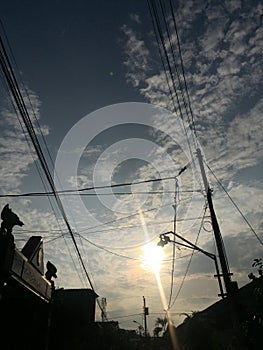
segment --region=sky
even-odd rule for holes
[[[170,313],[176,326],[183,321],[185,313],[202,310],[219,299],[214,264],[207,256],[189,249],[175,248],[175,263],[173,268],[172,260],[174,244],[169,243],[161,250],[165,254],[158,273],[145,266],[143,247],[152,244],[156,249],[160,234],[176,229],[177,233],[207,251],[217,255],[214,237],[204,194],[202,180],[196,156],[196,148],[201,148],[208,180],[213,191],[213,200],[233,280],[241,287],[249,282],[248,274],[258,272],[251,266],[254,258],[262,258],[263,225],[262,146],[263,9],[261,1],[172,1],[172,9],[168,0],[156,4],[165,46],[179,97],[180,110],[175,92],[171,97],[172,82],[157,40],[152,7],[146,1],[24,1],[4,0],[1,4],[1,34],[32,121],[58,190],[71,190],[71,193],[59,195],[94,289],[100,298],[107,298],[107,319],[119,321],[121,328],[134,329],[142,322],[143,295],[149,308],[148,324],[151,332],[157,317],[162,317],[170,299]],[[14,228],[15,243],[20,250],[31,235],[42,235],[44,244],[44,260],[53,262],[58,267],[56,287],[71,288],[90,288],[76,253],[73,242],[54,197],[45,195],[12,197],[4,197],[8,194],[45,193],[50,189],[21,119],[15,112],[1,70],[1,149],[1,208],[7,203],[25,224]],[[105,187],[97,190],[75,191],[95,186]],[[100,311],[98,307],[96,318],[100,321]],[[178,77],[188,85],[180,85]],[[162,9],[167,22],[162,21]],[[187,169],[178,175],[185,165]],[[118,187],[111,185],[130,184]],[[168,27],[170,36],[165,34]]]

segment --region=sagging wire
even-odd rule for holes
[[[173,228],[173,232],[176,232],[177,228],[176,226],[177,222],[177,210],[179,198],[179,189],[178,180],[176,176],[175,181],[174,202],[173,206],[174,212]],[[176,247],[174,243],[173,245],[172,260],[171,279],[170,292],[168,304],[168,310],[170,309],[173,291],[174,279],[174,275],[175,263]]]
[[[234,201],[233,199],[225,188],[221,181],[220,181],[212,170],[207,163],[206,161],[205,163],[207,167],[210,171],[220,186],[226,194],[231,202],[242,217],[252,232],[255,236],[256,238],[263,247],[263,242],[255,231],[254,229],[247,219],[238,206]]]
[[[190,258],[187,265],[185,273],[179,287],[175,297],[170,307],[171,308],[172,308],[176,301],[181,291],[187,275],[192,261],[193,256],[195,251],[193,250],[190,256]],[[200,226],[198,231],[196,239],[194,244],[197,245],[198,241],[203,225],[206,214],[206,212],[208,207],[208,203],[206,202],[204,207],[204,211]]]

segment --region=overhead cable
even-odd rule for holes
[[[183,277],[179,287],[177,291],[177,293],[171,305],[170,304],[170,308],[172,308],[176,301],[181,291],[185,281],[187,275],[190,267],[195,250],[193,250],[190,256],[190,258],[187,265],[184,276]],[[200,233],[203,226],[203,223],[205,218],[207,207],[207,202],[204,209],[204,212],[199,229],[199,230],[196,237],[195,242],[194,244],[197,245]]]
[[[114,188],[118,187],[131,186],[145,183],[156,182],[164,181],[173,179],[178,176],[182,174],[189,166],[191,164],[190,162],[180,170],[177,175],[162,178],[152,179],[143,180],[132,182],[121,183],[108,185],[96,186],[86,187],[78,189],[67,189],[58,191],[46,192],[32,192],[20,194],[10,194],[0,195],[0,197],[16,197],[37,196],[42,196],[63,194],[74,193],[78,193],[82,192],[87,191],[102,189]],[[193,192],[192,189],[191,192]]]
[[[37,155],[48,182],[50,186],[67,228],[71,236],[73,242],[80,262],[91,287],[93,289],[93,285],[85,266],[79,250],[71,227],[68,220],[61,201],[59,196],[56,190],[55,185],[46,160],[40,145],[38,138],[36,134],[25,103],[18,84],[11,64],[2,39],[0,36],[0,64],[9,88],[12,94],[15,103],[22,119],[25,125],[31,140],[34,146]]]
[[[228,192],[225,188],[221,181],[220,181],[212,170],[207,163],[205,163],[208,168],[220,186],[226,194],[236,209],[242,217],[254,235],[261,245],[263,245],[263,242],[255,231],[254,229],[240,209]]]
[[[164,70],[166,73],[166,67],[167,67],[169,74],[171,82],[171,87],[168,79],[167,81],[175,113],[178,109],[181,120],[191,156],[194,160],[192,149],[187,131],[184,120],[184,115],[179,96],[180,93],[181,98],[184,102],[185,112],[188,114],[187,104],[185,103],[184,90],[181,83],[181,78],[177,66],[175,59],[174,51],[170,34],[165,13],[164,12],[164,8],[161,1],[159,1],[159,5],[161,9],[161,13],[163,18],[162,22],[164,23],[166,35],[168,40],[166,41],[165,37],[163,33],[160,15],[158,13],[158,8],[155,0],[147,0],[148,5],[151,16],[155,34]],[[173,66],[174,66],[179,84],[179,88],[177,88],[173,71]],[[177,109],[173,96],[175,94],[177,105]],[[170,59],[171,54],[174,59],[172,63]],[[168,52],[169,42],[170,44],[170,52]],[[185,76],[182,77],[185,78]]]

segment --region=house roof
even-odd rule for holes
[[[254,280],[238,289],[237,288],[236,295],[236,301],[241,318],[245,317],[249,315],[254,315],[258,314],[263,315],[263,275]],[[229,324],[231,321],[228,310],[229,304],[229,298],[225,298],[220,300],[201,311],[196,313],[194,317],[190,321],[197,321],[203,318],[207,320],[215,319],[217,324],[221,323],[225,325]],[[178,326],[177,329],[184,328],[185,323],[184,322]]]

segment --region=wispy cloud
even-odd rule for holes
[[[202,1],[198,3],[191,1],[180,1],[175,14],[180,40],[187,82],[189,90],[198,138],[203,149],[207,162],[225,186],[245,216],[257,230],[258,235],[262,238],[262,202],[261,198],[262,186],[254,179],[253,168],[262,163],[262,112],[263,108],[262,87],[263,66],[262,53],[262,26],[260,22],[259,2],[247,4],[241,1],[222,2],[216,5],[211,2]],[[141,36],[126,25],[124,33],[127,37],[126,54],[127,82],[132,84],[149,102],[172,110],[166,78],[161,63],[157,72],[159,58],[151,33],[142,40],[136,39]],[[214,196],[220,224],[229,256],[230,263],[240,284],[248,283],[247,277],[254,255],[261,254],[262,248],[255,236],[224,193],[209,170],[207,169],[208,176],[214,188]],[[178,300],[185,303],[191,308],[195,305],[201,308],[213,300],[207,295],[204,303],[200,303],[201,299],[200,285],[194,280],[198,274],[200,279],[207,270],[207,261],[204,265],[202,256],[198,256],[189,272],[186,282]],[[213,236],[202,229],[198,244],[205,248],[214,250]],[[177,262],[176,269],[176,290],[185,271],[185,262]],[[133,49],[137,48],[136,57],[143,57],[143,61],[148,63],[146,70],[142,64],[138,69]],[[250,178],[240,180],[239,171],[250,168]],[[200,299],[190,302],[189,290],[199,295]],[[216,283],[210,288],[206,280],[208,295],[215,293]],[[175,34],[172,34],[172,41],[177,54],[177,43]],[[174,128],[175,120],[165,121],[170,129]],[[156,126],[164,124],[164,118],[156,119]],[[188,237],[193,241],[196,236],[193,229]],[[167,19],[172,32],[172,19],[169,15]]]
[[[126,58],[124,62],[124,65],[129,68],[126,73],[127,81],[133,85],[134,87],[138,87],[140,83],[146,79],[146,74],[149,69],[149,61],[150,53],[148,49],[145,44],[144,40],[140,39],[135,31],[131,28],[124,24],[121,29],[125,36],[127,40],[127,44],[125,54],[126,52]]]
[[[176,14],[178,21],[178,26],[181,37],[181,45],[186,71],[186,79],[190,89],[190,95],[199,137],[208,159],[217,158],[223,156],[225,165],[232,163],[235,153],[236,159],[234,173],[241,167],[249,166],[258,162],[262,155],[259,149],[262,142],[262,136],[256,129],[260,131],[262,103],[260,92],[262,72],[261,32],[263,27],[258,25],[259,11],[256,5],[247,6],[238,1],[229,3],[223,3],[219,6],[201,3],[197,6],[190,2],[186,4],[181,3]],[[149,65],[154,60],[149,57],[149,52],[154,53],[150,39],[137,40],[134,31],[125,26],[125,33],[132,41],[127,40],[127,50],[129,54],[125,63],[128,70],[129,82],[137,82],[133,86],[137,87],[142,95],[150,102],[164,106],[169,106],[169,92],[164,73],[162,72],[152,75]],[[144,56],[148,63],[147,69],[142,72],[143,65],[138,69],[132,64],[133,50],[134,46],[140,51],[135,54],[139,57]],[[195,33],[197,20],[199,24],[198,35]],[[230,171],[229,166],[224,175],[229,177]],[[176,38],[173,34],[174,49],[176,47]],[[222,164],[218,163],[218,168],[222,169]]]
[[[262,26],[259,19],[260,11],[258,2],[226,1],[216,5],[210,1],[180,1],[176,15],[186,75],[198,137],[208,163],[257,232],[262,238],[262,185],[254,176],[253,172],[262,160],[262,117],[263,103],[261,91],[262,85]],[[109,317],[142,313],[142,294],[148,298],[150,310],[163,310],[157,285],[153,274],[142,269],[140,260],[141,248],[147,238],[142,226],[142,215],[138,214],[137,205],[142,204],[141,208],[148,232],[148,238],[157,243],[159,233],[173,229],[174,180],[166,183],[163,195],[151,194],[145,199],[144,195],[129,195],[128,191],[162,191],[164,184],[125,187],[128,194],[116,197],[121,200],[107,207],[103,201],[107,196],[95,198],[86,196],[81,197],[85,205],[98,220],[98,224],[92,226],[72,197],[67,197],[69,216],[82,255],[100,296],[109,298]],[[155,142],[158,147],[147,155],[151,162],[138,165],[134,163],[118,164],[118,157],[121,152],[129,154],[129,147],[102,154],[109,144],[91,145],[83,153],[79,166],[78,178],[69,178],[69,187],[76,183],[79,188],[93,186],[96,181],[102,184],[148,179],[177,174],[188,161],[181,148],[185,134],[176,116],[168,118],[161,115],[155,119],[154,125],[159,131],[164,124],[167,133],[149,130],[146,139]],[[67,288],[87,286],[84,276],[79,274],[79,263],[70,237],[58,210],[55,216],[47,199],[10,200],[10,205],[26,224],[22,229],[15,229],[15,238],[25,238],[31,233],[43,235],[45,247],[45,259],[50,259],[59,269],[56,285]],[[122,25],[121,32],[124,37],[126,78],[128,83],[139,92],[146,101],[172,110],[172,106],[166,79],[156,46],[152,28],[144,28],[143,16],[134,13],[130,15],[132,26]],[[261,253],[261,246],[245,222],[207,169],[208,176],[214,190],[214,200],[231,267],[240,284],[246,283],[252,259]],[[20,192],[22,188],[30,189],[35,185],[27,179],[36,179],[33,175],[34,162],[16,116],[10,107],[1,110],[1,156],[2,164],[0,173],[2,193]],[[217,300],[218,286],[213,276],[214,272],[213,262],[203,255],[195,253],[183,287],[175,304],[178,312],[200,309]],[[198,245],[214,253],[215,246],[209,219],[202,227],[199,219],[184,225],[180,220],[185,218],[187,211],[188,218],[202,216],[204,203],[202,193],[181,192],[179,200],[177,230],[194,243],[200,228]],[[176,256],[174,283],[174,297],[185,275],[190,252],[182,249]],[[166,246],[166,261],[162,264],[161,277],[166,295],[170,292],[172,247]],[[179,180],[180,190],[192,190],[194,181],[191,172],[196,170],[194,162]],[[41,103],[37,95],[30,91],[30,98],[38,119]],[[171,130],[177,135],[177,146],[168,135]],[[101,163],[94,182],[94,168],[99,158]],[[241,179],[241,170],[247,170],[251,178]],[[164,153],[168,154],[174,162],[173,167],[169,161],[165,161]],[[42,127],[42,131],[47,137],[50,131],[47,127]],[[173,32],[172,41],[176,48],[176,37]],[[195,179],[200,190],[199,175]],[[172,16],[168,18],[172,30]],[[6,204],[6,199],[1,199],[1,205]],[[125,167],[125,176],[119,176]],[[190,143],[194,150],[193,139]]]
[[[28,134],[26,128],[21,119],[18,111],[17,114],[9,104],[7,99],[1,101],[3,102],[1,112],[1,147],[0,151],[1,155],[1,170],[0,175],[2,192],[15,192],[20,191],[20,186],[23,180],[28,174],[30,166],[35,163],[36,156],[35,151],[32,145]],[[34,125],[36,126],[37,122],[35,121],[40,118],[39,111],[41,103],[37,95],[31,91],[28,91],[27,97],[31,100],[26,99],[27,103]],[[48,126],[44,126],[40,129],[43,135],[48,135],[49,131]],[[36,133],[39,134],[39,128],[36,128]]]

